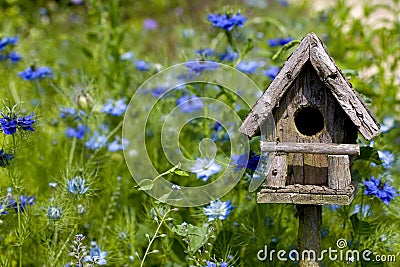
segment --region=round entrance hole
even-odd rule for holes
[[[323,130],[324,126],[324,118],[320,111],[316,108],[311,106],[307,106],[300,109],[296,112],[294,120],[295,120],[295,124],[299,132],[304,135],[308,136],[312,136]]]

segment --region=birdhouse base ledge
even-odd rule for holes
[[[257,203],[276,203],[303,204],[322,205],[326,204],[337,205],[349,205],[355,197],[357,185],[357,181],[352,181],[352,183],[343,189],[334,189],[324,186],[294,184],[279,188],[265,187],[257,194]]]

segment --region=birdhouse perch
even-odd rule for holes
[[[352,182],[350,169],[352,156],[359,154],[359,147],[357,143],[357,135],[359,131],[364,138],[368,140],[379,134],[379,125],[365,104],[330,56],[325,46],[314,33],[310,33],[301,42],[298,47],[289,58],[268,88],[255,104],[240,127],[239,131],[250,138],[260,134],[260,130],[270,114],[274,117],[276,132],[276,142],[261,142],[260,146],[262,152],[274,153],[269,171],[266,175],[265,183],[258,195],[258,203],[278,203],[311,204],[317,205],[328,204],[349,205],[354,197],[356,188],[356,182]]]

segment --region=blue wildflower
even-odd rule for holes
[[[13,198],[9,200],[8,207],[14,208],[15,212],[18,212],[18,208],[21,213],[25,211],[25,209],[28,205],[32,205],[35,204],[34,199],[35,201],[35,197],[33,196],[28,197],[26,196],[20,196],[18,202],[14,199]]]
[[[387,116],[389,117],[385,117],[383,121],[383,124],[379,125],[381,126],[380,128],[380,132],[385,133],[387,132],[395,126],[395,121],[393,117]]]
[[[268,42],[269,46],[272,47],[282,46],[294,40],[292,37],[288,37],[286,38],[279,38],[269,39]]]
[[[125,103],[126,99],[124,98],[114,102],[114,100],[108,99],[107,103],[102,107],[101,111],[107,114],[114,116],[121,116],[125,111],[127,107],[127,104]]]
[[[238,63],[236,67],[237,69],[245,73],[251,74],[255,73],[260,64],[258,62],[254,61],[250,61],[246,62],[247,61],[242,61]]]
[[[203,103],[201,99],[194,95],[192,96],[185,95],[177,99],[177,104],[182,112],[185,113],[190,113],[192,112],[201,110],[203,107]]]
[[[383,151],[378,150],[378,153],[379,157],[382,161],[382,166],[387,169],[391,167],[395,159],[394,154],[387,150]]]
[[[93,136],[90,137],[88,141],[85,142],[85,147],[92,150],[96,150],[100,148],[105,147],[107,144],[107,138],[105,135],[101,135],[98,131],[95,131],[93,135]]]
[[[65,119],[69,117],[76,118],[74,119],[79,119],[79,117],[84,115],[86,114],[83,110],[79,110],[79,112],[74,108],[60,108],[60,118]]]
[[[1,39],[0,40],[0,51],[4,50],[4,48],[8,45],[15,45],[17,43],[18,39],[18,37],[16,36],[14,37],[5,37]]]
[[[258,163],[260,159],[260,155],[259,154],[255,154],[252,150],[249,155],[246,153],[239,155],[232,155],[231,157],[233,161],[232,163],[233,165],[237,165],[235,168],[235,172],[241,169],[245,168],[250,169],[255,171],[258,165]]]
[[[279,67],[272,66],[271,65],[268,69],[263,71],[263,74],[268,77],[272,79],[271,80],[275,79],[276,75],[279,73],[280,69]]]
[[[146,18],[143,22],[143,27],[148,30],[154,30],[158,28],[158,22],[155,20],[150,18]]]
[[[52,70],[48,67],[42,67],[36,68],[32,66],[30,67],[29,67],[22,72],[19,72],[18,75],[25,80],[30,80],[46,78],[47,77],[52,78],[53,76]]]
[[[366,181],[362,183],[366,186],[366,188],[363,194],[368,195],[375,196],[382,200],[386,205],[389,205],[389,202],[394,199],[395,196],[398,196],[397,192],[394,188],[390,186],[388,181],[385,182],[379,179],[372,177],[371,176],[370,180],[366,179]]]
[[[367,217],[371,215],[372,214],[372,210],[370,205],[369,204],[359,205],[361,204],[357,204],[354,206],[354,210],[351,214],[361,213],[363,217]]]
[[[228,202],[223,202],[219,199],[215,200],[217,201],[211,201],[209,206],[205,207],[204,210],[204,214],[209,217],[208,218],[209,223],[210,222],[216,220],[214,219],[225,220],[230,213],[235,207],[231,204],[230,200],[226,201]]]
[[[194,73],[195,75],[199,75],[205,71],[206,70],[214,70],[218,68],[219,66],[217,62],[205,61],[190,61],[183,64],[189,69],[190,74],[191,73]]]
[[[82,195],[86,193],[89,188],[90,187],[85,187],[86,180],[84,179],[80,176],[77,176],[69,180],[68,181],[68,191],[73,194],[78,194]]]
[[[247,18],[238,13],[230,15],[226,14],[209,14],[207,17],[210,22],[211,22],[213,27],[224,29],[228,31],[232,30],[236,27],[243,27],[245,22],[247,21]]]
[[[18,124],[17,121],[17,117],[15,116],[12,118],[1,113],[1,114],[3,118],[0,118],[0,122],[3,133],[7,135],[11,135],[15,133],[17,129]]]
[[[134,53],[130,51],[129,51],[125,53],[120,56],[121,61],[122,60],[127,60],[125,61],[132,60],[134,56]]]
[[[86,126],[80,124],[76,127],[78,128],[67,127],[67,128],[65,132],[66,136],[72,138],[83,139],[84,135],[86,131]]]
[[[129,143],[128,140],[124,139],[120,140],[122,139],[120,137],[116,137],[113,142],[111,142],[108,146],[108,151],[111,152],[115,152],[123,150]]]
[[[137,70],[142,71],[148,71],[150,68],[150,64],[143,60],[136,60],[135,62],[135,66]]]
[[[22,57],[17,53],[15,52],[10,52],[12,53],[4,54],[0,54],[0,60],[5,60],[10,59],[12,63],[16,63],[19,62]]]
[[[169,88],[163,87],[155,87],[157,88],[153,88],[151,91],[153,97],[158,98],[162,96],[168,89]]]
[[[206,262],[207,265],[204,267],[217,267],[216,263],[215,262],[207,261]]]
[[[196,50],[196,54],[204,58],[205,57],[209,57],[215,55],[215,51],[210,48],[206,48],[204,49],[200,49]]]
[[[222,167],[218,164],[208,159],[202,158],[197,158],[196,161],[195,165],[192,166],[190,170],[195,173],[196,173],[197,179],[202,179],[205,183],[209,178],[209,177],[215,174],[220,172]]]
[[[30,131],[34,131],[34,128],[33,130],[32,126],[35,122],[34,118],[33,120],[34,113],[32,111],[31,115],[25,117],[23,116],[18,117],[17,120],[17,125],[23,129],[23,130]]]
[[[16,63],[20,61],[22,57],[16,52],[10,52],[12,53],[8,54],[8,58],[10,59],[12,63]]]
[[[220,60],[224,62],[228,61],[231,62],[237,59],[238,59],[239,56],[237,52],[227,50],[227,51],[221,54],[220,56]]]
[[[48,208],[47,215],[50,220],[57,220],[61,219],[62,214],[62,210],[61,207],[55,206],[51,206]]]
[[[96,242],[92,240],[91,244],[90,255],[84,257],[83,262],[88,262],[94,264],[101,265],[105,265],[107,264],[106,259],[108,252],[101,251]]]
[[[227,132],[225,130],[224,132],[224,127],[217,121],[213,126],[211,129],[216,132],[212,133],[211,138],[214,141],[220,140],[220,141],[224,142],[228,140],[229,140],[229,136]]]

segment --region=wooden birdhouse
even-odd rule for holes
[[[301,42],[298,47],[289,58],[268,88],[255,104],[239,129],[241,133],[251,138],[259,134],[268,117],[271,113],[275,122],[275,131],[276,140],[272,142],[261,142],[261,151],[273,153],[271,164],[267,172],[265,182],[261,190],[258,194],[258,203],[326,204],[349,205],[355,196],[356,183],[351,181],[350,165],[352,157],[348,156],[359,154],[359,147],[357,143],[357,135],[359,131],[364,138],[368,140],[379,134],[379,125],[357,93],[353,90],[352,86],[330,56],[325,46],[314,33],[310,33]]]

